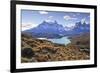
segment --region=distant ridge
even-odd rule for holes
[[[25,33],[31,34],[33,36],[39,38],[59,38],[64,36],[68,36],[77,35],[82,33],[86,33],[90,32],[90,24],[87,24],[84,20],[83,24],[80,20],[80,22],[76,22],[74,27],[73,28],[67,27],[65,27],[60,24],[55,20],[54,22],[48,22],[44,21],[36,27],[34,28],[32,28],[28,30],[22,31]]]

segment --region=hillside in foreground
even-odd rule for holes
[[[41,62],[56,61],[60,61],[69,60],[67,61],[72,60],[88,60],[90,58],[89,53],[89,52],[82,50],[81,49],[81,48],[74,43],[75,44],[71,43],[66,45],[56,44],[46,40],[41,39],[43,40],[37,39],[35,38],[25,34],[22,34],[22,40],[21,38],[22,43],[21,54],[21,61],[22,63],[35,62]],[[75,40],[77,37],[75,39],[73,37],[71,41],[74,39],[75,42]],[[83,42],[81,41],[80,41],[79,44]],[[90,40],[86,40],[87,42]],[[84,40],[83,44],[85,42]],[[82,40],[82,35],[81,38]],[[79,38],[78,40],[80,40]]]

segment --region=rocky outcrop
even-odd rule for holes
[[[41,39],[37,39],[33,37],[29,36],[25,34],[22,34],[22,38],[21,42],[22,41],[21,56],[21,61],[22,63],[35,62],[44,62],[53,61],[57,61],[72,60],[86,60],[90,58],[89,53],[88,53],[79,49],[81,48],[77,46],[78,45],[72,44],[71,43],[67,45],[56,44],[46,40]]]
[[[75,45],[81,49],[79,50],[82,50],[88,52],[90,51],[90,34],[88,33],[84,33],[86,34],[81,34],[77,36],[74,36],[70,38],[71,40],[71,44]]]

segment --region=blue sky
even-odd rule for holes
[[[44,21],[50,22],[54,22],[55,20],[60,24],[64,26],[69,26],[67,27],[75,26],[75,23],[80,21],[84,22],[84,21],[88,23],[90,23],[90,13],[86,13],[74,12],[64,12],[56,11],[58,12],[54,11],[43,11],[29,10],[21,10],[21,20],[22,28],[28,29],[29,28],[38,26],[38,25]]]

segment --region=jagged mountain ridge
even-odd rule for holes
[[[22,31],[28,33],[35,37],[46,38],[59,38],[65,36],[75,35],[83,33],[86,33],[90,31],[90,24],[85,23],[87,22],[82,23],[81,21],[74,24],[77,24],[72,28],[71,29],[67,27],[68,28],[66,28],[57,22],[58,21],[52,22],[48,22],[44,21],[36,27],[25,31]],[[67,29],[69,30],[66,30]]]
[[[75,26],[71,28],[71,29],[67,27],[68,28],[65,28],[70,30],[66,31],[67,34],[65,35],[79,35],[77,34],[81,35],[79,34],[89,33],[90,31],[90,24],[89,24],[84,21],[84,22],[83,24],[80,20],[80,22],[76,22]]]

